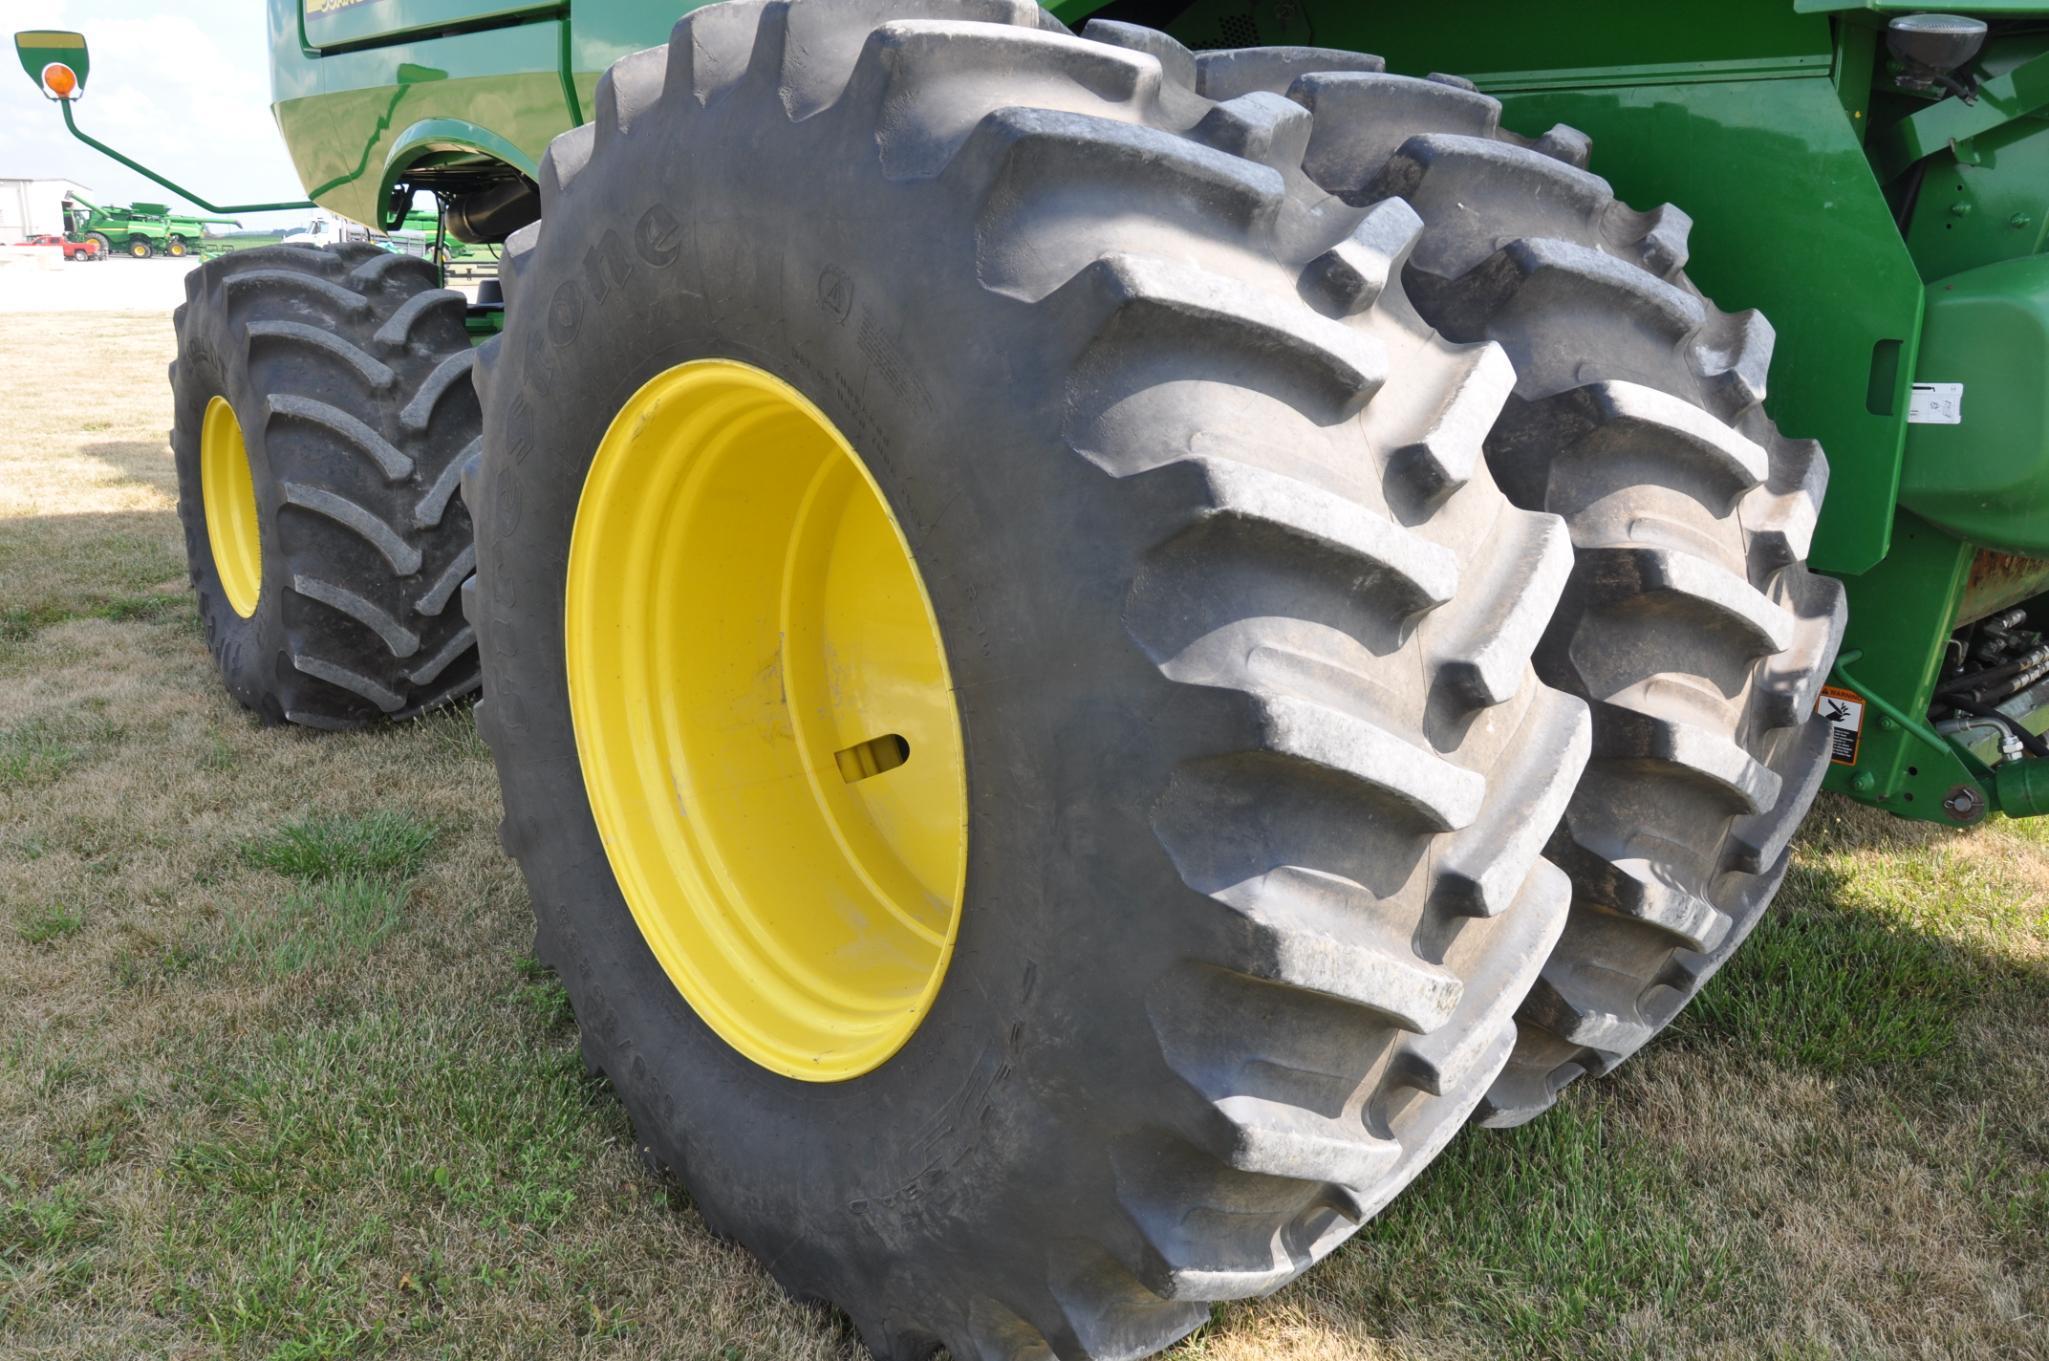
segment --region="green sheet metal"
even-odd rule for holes
[[[1779,334],[1767,408],[1788,434],[1821,439],[1831,463],[1830,502],[1813,550],[1815,564],[1838,573],[1858,573],[1878,562],[1887,551],[1904,437],[1907,390],[1915,365],[1924,287],[1832,84],[1821,76],[1503,93],[1508,124],[1534,134],[1562,121],[1594,137],[1594,166],[1633,205],[1680,202],[1695,219],[1689,275],[1724,309],[1761,308]]]
[[[1957,384],[1963,390],[1959,424],[1915,424],[1908,439],[1899,502],[1939,528],[1981,546],[2033,557],[2049,557],[2049,405],[2049,256],[2034,255],[1990,264],[1932,284],[1920,371],[1923,381]]]

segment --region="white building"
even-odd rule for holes
[[[91,200],[92,191],[87,187],[65,179],[0,178],[0,245],[17,245],[34,235],[63,235],[67,229],[63,206],[66,197],[72,193]]]

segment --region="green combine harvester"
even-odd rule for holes
[[[431,263],[359,245],[245,251],[195,270],[179,313],[173,439],[198,608],[230,692],[268,720],[353,729],[475,692],[546,959],[573,996],[587,1058],[621,1093],[644,1151],[797,1294],[838,1304],[880,1358],[1141,1357],[1188,1333],[1221,1301],[1277,1290],[1375,1215],[1464,1124],[1530,1120],[1576,1077],[1609,1071],[1670,1021],[1759,920],[1818,788],[1952,827],[2049,808],[2049,6],[1988,0],[1962,15],[1881,0],[1482,1],[1441,7],[1313,0],[738,0],[703,6],[595,0],[269,0],[274,112],[311,202],[385,233],[427,192],[457,240],[502,248],[501,290],[445,291]],[[17,38],[33,76],[77,129],[85,40],[47,32]]]
[[[101,207],[73,194],[69,197],[72,205],[73,233],[78,239],[97,241],[103,257],[118,253],[143,260],[157,255],[181,257],[198,252],[205,241],[207,224],[221,224],[239,228],[240,221],[230,218],[173,214],[168,204],[138,202],[132,205]]]

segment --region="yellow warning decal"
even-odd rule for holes
[[[1866,707],[1863,697],[1850,690],[1834,686],[1825,686],[1818,699],[1816,712],[1831,728],[1831,763],[1852,766],[1857,762]]]

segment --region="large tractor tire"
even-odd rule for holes
[[[146,238],[135,236],[129,239],[125,250],[131,258],[142,259],[152,258],[155,253],[153,244]]]
[[[165,254],[174,258],[181,258],[189,254],[189,248],[185,239],[175,235],[168,238],[165,247]]]
[[[207,263],[186,276],[187,300],[174,314],[179,356],[170,368],[176,419],[172,432],[190,573],[210,647],[230,694],[267,721],[343,730],[416,714],[478,688],[474,639],[456,595],[474,565],[469,518],[456,484],[481,434],[463,297],[439,287],[432,266],[361,243],[324,249],[282,245],[237,252]]]
[[[1471,1113],[1514,1045],[1513,1015],[1564,922],[1568,885],[1539,854],[1589,750],[1584,703],[1538,684],[1527,662],[1571,569],[1560,519],[1506,503],[1480,453],[1514,379],[1499,346],[1442,342],[1406,303],[1396,268],[1420,224],[1403,204],[1336,204],[1299,172],[1311,116],[1278,97],[1201,100],[1144,55],[1075,39],[1027,0],[756,0],[701,9],[602,77],[593,124],[556,138],[541,166],[542,222],[513,234],[503,269],[509,327],[479,355],[486,455],[473,478],[480,574],[465,594],[489,678],[478,719],[503,783],[503,842],[526,874],[538,948],[573,998],[587,1062],[619,1090],[645,1156],[678,1172],[710,1226],[749,1245],[792,1293],[841,1305],[882,1358],[1140,1357],[1190,1332],[1219,1300],[1271,1292],[1331,1250],[1413,1178]]]
[[[85,241],[97,244],[97,258],[104,260],[111,257],[113,249],[110,239],[104,234],[99,232],[88,232],[85,237]]]
[[[1521,1011],[1521,1039],[1482,1113],[1487,1124],[1515,1125],[1545,1110],[1577,1075],[1609,1071],[1669,1023],[1753,928],[1786,874],[1788,844],[1827,770],[1829,730],[1813,713],[1846,622],[1842,587],[1805,565],[1828,474],[1819,445],[1782,436],[1763,409],[1774,334],[1760,313],[1723,314],[1685,276],[1690,219],[1671,206],[1635,213],[1586,168],[1591,141],[1567,126],[1528,140],[1500,128],[1500,103],[1454,78],[1386,75],[1376,57],[1310,49],[1189,52],[1153,31],[1095,22],[1087,36],[1163,53],[1191,90],[1218,100],[1281,93],[1314,118],[1302,165],[1316,183],[1350,206],[1402,198],[1425,223],[1401,270],[1418,312],[1450,339],[1501,344],[1516,365],[1515,392],[1487,440],[1487,465],[1515,504],[1564,516],[1576,551],[1570,587],[1535,659],[1540,677],[1592,706],[1595,753],[1548,851],[1573,879],[1573,908],[1560,944]]]

